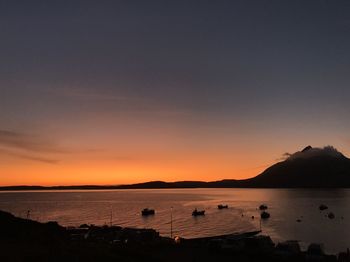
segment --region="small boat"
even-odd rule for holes
[[[331,213],[328,213],[328,218],[330,219],[334,219],[335,217],[334,213],[333,212],[329,212]]]
[[[261,216],[262,219],[267,219],[271,216],[270,215],[268,212],[264,211],[263,211],[260,216]]]
[[[328,209],[328,206],[327,206],[323,204],[322,204],[319,206],[319,210],[322,211]]]
[[[155,210],[154,209],[150,209],[146,208],[141,211],[142,216],[154,215],[155,214]]]
[[[205,215],[205,210],[198,211],[196,208],[192,213],[192,216],[201,216]]]
[[[218,205],[218,209],[227,209],[228,207],[228,205],[224,205],[220,204]]]
[[[259,207],[260,210],[264,210],[268,209],[267,205],[263,204],[262,203]]]

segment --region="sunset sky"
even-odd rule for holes
[[[257,175],[270,165],[279,161],[285,152],[293,153],[308,145],[319,147],[331,145],[350,157],[350,1],[285,1],[281,0],[271,1],[178,1],[14,1],[0,1],[0,185],[46,185],[119,184],[159,180],[169,181],[184,180],[211,180],[248,178]]]

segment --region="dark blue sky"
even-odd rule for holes
[[[125,141],[114,132],[122,129],[124,134],[140,126],[152,134],[152,127],[162,134],[178,128],[182,130],[168,136],[165,140],[181,139],[196,147],[203,144],[242,144],[251,149],[258,147],[270,147],[270,158],[284,150],[294,150],[305,144],[332,145],[349,152],[350,72],[350,1],[246,1],[19,1],[0,1],[0,130],[30,134],[70,144],[67,133],[75,137],[91,132],[87,137],[104,136]],[[139,142],[137,135],[128,139]],[[80,143],[90,147],[87,141]]]

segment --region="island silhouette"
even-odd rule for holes
[[[269,167],[258,175],[252,178],[240,180],[230,179],[209,182],[197,181],[179,181],[175,182],[153,181],[142,183],[123,185],[111,185],[107,186],[91,185],[69,186],[54,186],[50,187],[38,186],[10,186],[0,187],[0,190],[42,190],[53,189],[57,190],[62,189],[145,189],[168,188],[350,188],[350,159],[336,149],[332,146],[328,146],[321,148],[315,148],[308,146],[303,149],[292,154],[285,154],[285,159]]]

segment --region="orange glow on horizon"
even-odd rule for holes
[[[279,159],[286,152],[295,152],[310,144],[315,145],[324,145],[322,141],[326,140],[346,154],[346,149],[339,147],[343,142],[339,140],[326,139],[322,132],[318,135],[301,133],[299,138],[294,132],[285,133],[259,129],[258,131],[250,126],[246,129],[241,128],[236,120],[235,124],[215,125],[205,125],[201,128],[189,125],[186,119],[159,122],[159,119],[143,119],[123,118],[113,122],[110,118],[97,117],[85,122],[82,118],[79,123],[70,122],[69,126],[56,120],[53,128],[59,125],[60,129],[42,131],[43,137],[17,134],[8,135],[5,131],[3,147],[0,147],[0,186],[17,185],[41,185],[45,186],[62,185],[112,185],[136,183],[158,180],[170,182],[175,181],[213,181],[225,179],[244,179],[256,176]],[[47,140],[45,134],[50,134],[51,139]],[[295,136],[300,141],[297,145]]]
[[[95,161],[87,161],[81,160],[69,163],[60,163],[56,165],[37,163],[26,161],[20,161],[16,164],[15,160],[6,167],[2,166],[2,170],[7,174],[6,178],[1,180],[0,186],[15,185],[41,185],[45,186],[62,185],[111,185],[137,183],[158,180],[170,182],[175,181],[189,180],[210,181],[225,179],[241,179],[251,177],[256,175],[263,170],[263,167],[251,168],[247,168],[249,163],[231,161],[227,160],[201,156],[202,157],[184,157],[172,159],[164,159],[159,162],[151,159],[134,161],[128,160],[109,161],[105,160]]]

